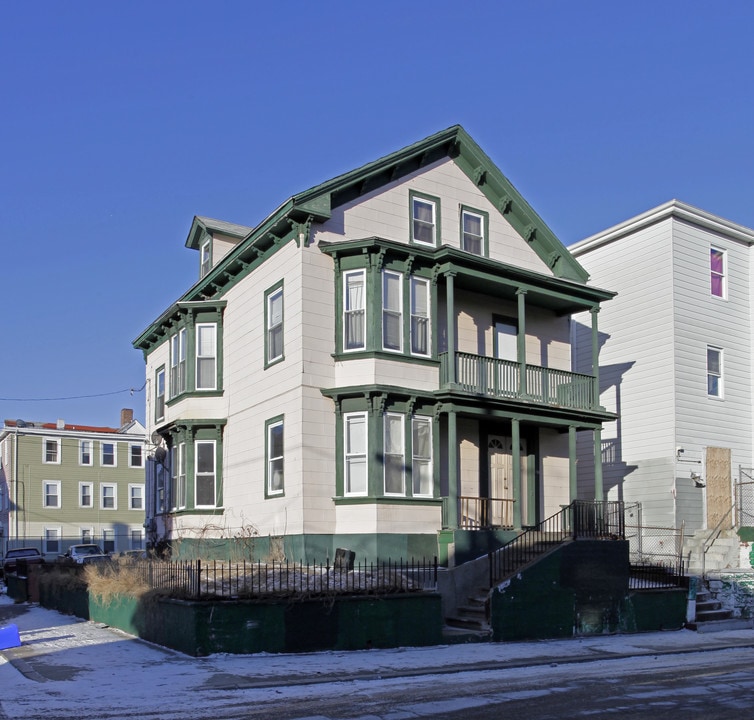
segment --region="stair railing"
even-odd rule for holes
[[[602,538],[625,539],[624,503],[620,501],[581,501],[577,500],[531,528],[527,528],[513,539],[496,550],[488,553],[490,588],[528,563],[568,540],[581,538],[604,539]]]
[[[736,511],[736,503],[735,502],[721,518],[706,540],[702,548],[702,555],[701,559],[702,563],[702,578],[706,577],[706,556],[708,552],[722,533],[724,522]],[[729,529],[734,526],[731,521],[730,528],[726,527],[725,529]]]

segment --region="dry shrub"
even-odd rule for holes
[[[94,596],[101,602],[105,603],[111,601],[115,596],[140,598],[149,591],[149,587],[134,567],[114,562],[88,565],[84,568],[84,578],[88,586],[90,594]]]
[[[39,574],[39,585],[50,591],[66,593],[75,593],[86,589],[86,582],[77,572],[65,569],[57,568],[53,568]]]

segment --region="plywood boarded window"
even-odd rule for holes
[[[731,487],[731,450],[728,448],[708,447],[706,451],[706,484],[707,506],[707,527],[712,530],[725,518],[725,523],[731,522],[723,527],[731,527],[734,519],[729,512],[732,506]]]

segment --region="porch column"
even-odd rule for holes
[[[595,491],[595,500],[600,501],[604,500],[602,469],[601,436],[601,426],[594,429],[594,469]]]
[[[447,516],[448,528],[459,528],[459,514],[458,510],[459,502],[458,463],[457,428],[457,416],[455,410],[451,408],[448,411],[448,499]]]
[[[511,420],[512,460],[513,484],[513,522],[514,528],[520,528],[522,523],[522,493],[521,470],[520,429],[520,422],[515,418]]]
[[[455,349],[456,351],[454,296],[454,282],[455,272],[448,272],[446,275],[446,306],[448,369],[448,382],[452,387],[456,382]]]
[[[592,359],[593,391],[593,407],[600,407],[600,391],[599,368],[599,345],[598,322],[598,314],[600,310],[600,306],[596,306],[590,309],[591,319]]]
[[[578,492],[577,479],[577,439],[575,426],[569,426],[569,503],[577,499]]]
[[[519,395],[524,398],[527,394],[526,350],[526,308],[525,304],[526,290],[520,289],[516,290],[517,299],[518,321],[517,348],[517,361],[519,365]]]

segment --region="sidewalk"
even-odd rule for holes
[[[156,683],[154,667],[159,666],[159,681],[169,683],[174,690],[206,689],[269,688],[354,680],[371,680],[541,665],[553,666],[622,657],[694,652],[733,647],[754,647],[754,629],[732,630],[701,634],[688,630],[626,635],[592,636],[574,639],[525,642],[464,644],[432,647],[297,654],[215,655],[205,658],[195,658],[145,642],[103,625],[84,621],[28,604],[15,605],[4,594],[0,596],[0,626],[14,624],[18,626],[22,646],[0,652],[0,685],[10,688],[18,683],[20,676],[34,683],[65,683],[71,680],[84,680],[103,691],[114,692]]]

